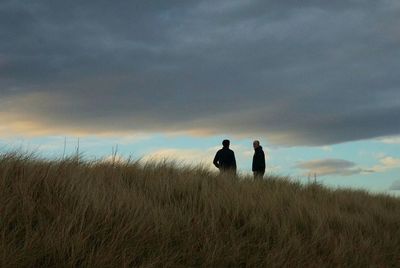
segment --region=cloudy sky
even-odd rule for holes
[[[231,139],[243,172],[249,171],[251,155],[252,138],[259,138],[268,150],[269,171],[305,179],[311,173],[316,173],[321,181],[331,185],[362,187],[372,190],[393,191],[400,188],[400,6],[399,0],[277,1],[216,0],[210,1],[27,1],[0,0],[0,143],[2,150],[18,147],[32,148],[49,155],[61,153],[66,136],[69,150],[73,151],[77,138],[88,155],[106,155],[118,144],[120,153],[141,157],[171,156],[191,161],[208,163],[224,137]]]

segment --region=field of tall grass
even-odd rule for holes
[[[254,181],[249,177],[239,177],[219,176],[202,167],[181,167],[163,162],[146,163],[126,162],[83,161],[76,157],[60,160],[45,160],[28,154],[8,153],[0,156],[0,267],[7,267],[209,267],[400,267],[400,199],[382,195],[372,195],[362,191],[328,189],[316,184],[302,185],[284,178],[269,177],[262,181]]]

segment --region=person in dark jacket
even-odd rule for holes
[[[229,148],[230,144],[230,140],[225,140],[222,142],[223,148],[221,149],[217,152],[213,161],[213,164],[219,169],[221,173],[227,171],[236,173],[236,169],[237,169],[235,156],[234,152],[230,149]]]
[[[255,179],[262,179],[265,173],[266,166],[265,159],[265,155],[263,149],[258,140],[255,140],[253,143],[253,147],[255,151],[254,153],[252,165],[252,169],[254,176]]]

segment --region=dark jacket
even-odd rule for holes
[[[253,173],[255,171],[265,171],[266,167],[265,160],[265,155],[261,145],[259,147],[255,149],[255,152],[253,158],[252,169]]]
[[[216,154],[213,163],[215,166],[221,170],[236,170],[236,161],[235,156],[233,151],[228,148],[221,148]]]

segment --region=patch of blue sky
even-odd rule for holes
[[[186,150],[210,153],[208,160],[212,158],[216,150],[221,147],[221,141],[225,138],[230,138],[237,157],[238,166],[241,171],[246,173],[251,171],[252,150],[252,139],[232,137],[226,135],[197,137],[180,135],[167,135],[160,133],[156,134],[127,137],[87,136],[79,137],[79,151],[88,158],[98,158],[111,155],[118,144],[118,153],[123,156],[131,156],[136,159],[140,158],[163,149],[169,149]],[[307,181],[306,170],[296,169],[296,164],[305,161],[330,158],[343,159],[354,162],[357,168],[370,169],[380,164],[380,158],[387,157],[400,158],[399,144],[386,144],[379,140],[370,140],[350,142],[323,147],[280,147],[271,145],[261,140],[267,155],[269,172],[291,176],[305,182]],[[61,157],[64,150],[64,139],[66,140],[65,155],[75,154],[78,143],[78,137],[48,136],[46,137],[33,137],[29,138],[15,137],[0,140],[0,147],[2,151],[17,149],[36,152],[44,157]],[[373,191],[387,191],[393,182],[400,179],[400,167],[393,167],[376,172],[356,174],[349,176],[344,176],[335,174],[317,177],[318,181],[326,185],[334,187],[344,187],[361,188]]]

